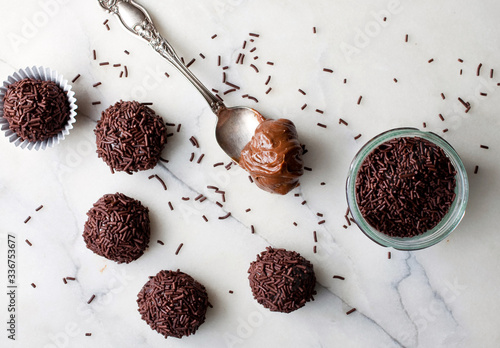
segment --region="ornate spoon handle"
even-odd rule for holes
[[[101,6],[110,13],[114,13],[120,20],[123,27],[135,35],[147,41],[161,56],[167,60],[176,68],[194,85],[207,101],[213,112],[217,115],[221,109],[225,108],[224,104],[206,88],[186,66],[182,62],[168,41],[161,36],[154,24],[149,14],[146,9],[132,0],[98,0]]]

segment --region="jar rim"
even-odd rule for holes
[[[431,246],[445,239],[458,225],[464,216],[468,200],[469,188],[467,173],[464,164],[455,149],[444,139],[435,133],[428,131],[422,131],[416,128],[405,127],[388,130],[379,134],[368,141],[361,148],[354,157],[350,165],[346,183],[346,193],[347,203],[352,216],[356,224],[365,235],[373,241],[380,245],[401,250],[420,250]],[[436,226],[430,230],[422,234],[411,237],[392,237],[377,230],[373,227],[365,220],[360,211],[356,199],[356,179],[360,168],[366,157],[376,148],[380,145],[390,140],[404,137],[418,137],[434,144],[442,149],[453,165],[456,171],[456,183],[455,192],[456,196],[448,212]]]

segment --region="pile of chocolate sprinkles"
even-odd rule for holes
[[[293,251],[288,251],[284,249],[275,249],[271,247],[267,247],[261,254],[257,256],[257,260],[252,262],[248,271],[250,285],[254,298],[265,307],[273,311],[289,313],[298,309],[304,306],[307,301],[314,300],[316,279],[312,264],[298,253]]]
[[[23,141],[26,140],[30,142],[43,141],[56,136],[64,127],[70,117],[70,108],[67,96],[63,90],[53,81],[43,81],[30,78],[25,78],[8,86],[3,101],[4,118],[8,121],[10,129],[18,135]]]
[[[447,213],[455,198],[456,172],[451,162],[442,149],[428,141],[417,137],[404,137],[391,140],[380,145],[368,155],[360,167],[356,180],[356,199],[361,213],[367,222],[377,230],[392,237],[411,237],[422,234],[436,226]]]
[[[194,334],[200,325],[204,323],[208,305],[209,307],[208,296],[205,287],[190,276],[178,270],[176,272],[163,270],[149,280],[143,287],[139,293],[137,301],[142,319],[146,321],[149,326],[167,338],[172,337],[180,338]]]
[[[107,194],[100,198],[87,213],[88,219],[85,224],[83,235],[87,247],[95,253],[108,259],[121,263],[128,263],[137,259],[143,254],[148,245],[150,237],[150,229],[149,210],[138,201],[121,193]]]
[[[150,169],[156,166],[167,140],[166,127],[161,117],[157,116],[152,109],[136,101],[126,102],[121,101],[103,111],[101,118],[97,123],[95,130],[98,157],[102,158],[107,163],[110,168],[112,173],[115,171],[124,171],[129,174],[133,172]]]

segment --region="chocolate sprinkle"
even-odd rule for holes
[[[194,334],[200,325],[204,323],[207,309],[209,305],[207,293],[205,287],[190,276],[178,270],[177,272],[163,270],[153,277],[146,283],[138,294],[138,310],[143,320],[154,330],[162,334],[165,338],[172,337],[180,338]]]
[[[197,140],[194,136],[190,136],[192,137],[189,139],[193,146],[197,147],[198,148],[199,148],[199,144]]]
[[[27,239],[24,241],[30,246],[32,246],[32,243]]]
[[[95,130],[98,157],[102,158],[107,163],[110,168],[112,173],[115,171],[124,171],[129,174],[133,172],[145,170],[153,168],[157,163],[166,142],[166,128],[161,117],[156,115],[152,109],[136,101],[128,102],[121,101],[103,111],[101,118],[97,123]]]
[[[266,308],[276,312],[290,313],[304,306],[308,301],[313,300],[313,297],[316,293],[314,289],[316,284],[316,279],[312,264],[298,253],[293,251],[288,251],[284,249],[275,249],[271,247],[267,247],[260,255],[257,255],[257,260],[251,263],[248,271],[249,275],[248,279],[255,299]]]
[[[346,312],[346,315],[350,315],[352,313],[356,311],[356,308],[352,308],[352,309]]]
[[[182,244],[181,242],[177,249],[175,253],[175,255],[178,255],[180,251],[183,246],[183,242]]]
[[[166,192],[167,188],[167,187],[164,181],[156,174],[153,176],[160,182],[163,187],[163,188]]]
[[[107,194],[100,198],[87,213],[88,219],[85,224],[84,228],[83,237],[88,248],[95,253],[108,259],[121,263],[128,263],[137,259],[143,254],[148,245],[150,237],[150,229],[149,212],[148,208],[143,206],[141,202],[120,193],[114,194]]]
[[[226,219],[231,216],[231,212],[229,212],[225,215],[218,218],[221,220],[222,220]]]
[[[410,237],[421,234],[435,227],[446,214],[455,198],[454,190],[456,185],[455,175],[456,171],[449,159],[441,148],[426,140],[416,137],[404,137],[388,141],[380,145],[366,157],[359,170],[356,180],[356,200],[362,215],[369,224],[379,231],[390,236],[399,237]]]
[[[26,140],[30,142],[43,141],[56,136],[64,127],[70,117],[70,109],[68,99],[66,94],[54,81],[42,81],[29,78],[26,78],[9,85],[3,98],[3,104],[4,118],[8,121],[10,130],[16,133],[23,141]]]

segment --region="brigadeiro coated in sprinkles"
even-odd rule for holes
[[[306,302],[311,301],[316,293],[315,291],[316,279],[312,264],[298,253],[293,251],[288,251],[284,249],[275,249],[271,247],[267,247],[260,255],[257,255],[257,260],[252,262],[248,271],[249,275],[249,282],[254,298],[261,304],[272,311],[287,313],[294,311],[304,306]]]
[[[145,284],[139,293],[137,301],[142,319],[154,330],[162,334],[165,338],[172,337],[180,338],[194,334],[197,330],[205,321],[206,312],[209,305],[207,293],[205,287],[194,279],[189,275],[179,271],[172,271],[162,270]]]
[[[108,165],[113,173],[116,171],[123,171],[129,174],[139,171],[151,169],[156,166],[167,139],[166,127],[161,117],[157,116],[152,109],[136,101],[120,101],[104,110],[101,117],[94,131],[96,137],[97,151],[98,157],[102,158]]]
[[[144,252],[148,246],[150,238],[150,229],[149,210],[138,201],[121,193],[107,194],[100,198],[87,213],[88,219],[85,224],[83,235],[87,247],[95,253],[108,259],[121,263],[129,263],[139,258]]]
[[[3,116],[8,122],[9,128],[19,136],[23,141],[26,140],[30,142],[44,141],[55,136],[63,130],[70,117],[70,107],[66,93],[54,81],[44,81],[31,78],[25,78],[8,86],[3,99]]]

